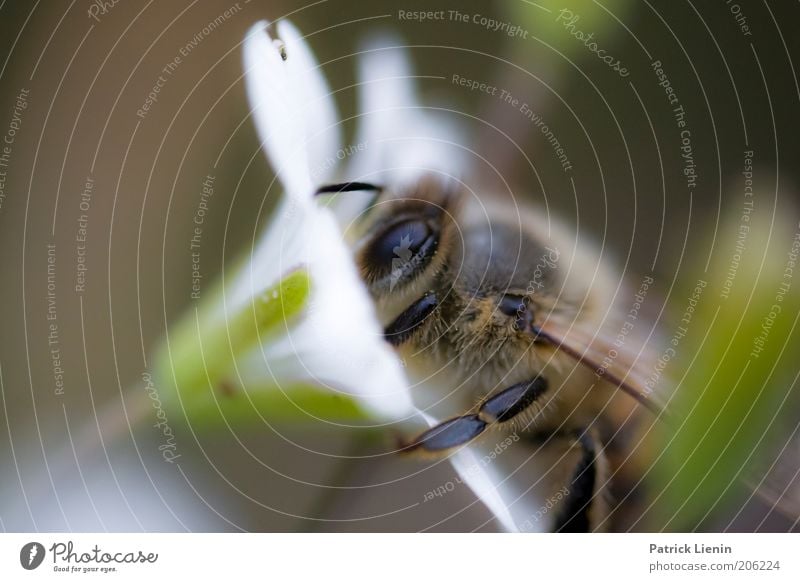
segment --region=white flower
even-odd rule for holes
[[[307,266],[312,282],[312,307],[297,324],[287,324],[286,335],[243,358],[243,379],[267,375],[281,381],[307,379],[349,394],[383,418],[409,423],[403,430],[419,432],[419,418],[432,427],[446,417],[465,413],[443,397],[436,408],[437,418],[413,405],[412,392],[396,356],[384,341],[373,307],[332,211],[312,198],[316,188],[332,178],[328,162],[341,150],[340,133],[333,100],[317,63],[296,29],[284,20],[276,26],[277,38],[272,40],[263,21],[252,27],[244,43],[244,61],[247,90],[256,127],[268,157],[286,194],[249,259],[249,264],[226,297],[226,310],[234,310],[273,285],[294,267]],[[360,64],[360,124],[355,143],[369,144],[350,159],[346,179],[377,182],[391,188],[414,182],[422,171],[463,174],[466,142],[458,129],[443,121],[439,112],[419,106],[407,56],[393,39],[386,37],[365,47]],[[497,431],[449,456],[460,477],[493,513],[503,528],[509,531],[543,529],[545,522],[531,526],[529,521],[546,499],[537,488],[517,487],[510,476],[514,471],[536,476],[536,465],[547,469],[553,464],[530,461],[527,449],[508,450],[486,462],[496,444],[509,436]],[[344,223],[364,206],[359,196],[337,196],[336,212]],[[448,388],[428,385],[416,390],[439,391]]]
[[[262,238],[257,244],[244,271],[233,285],[227,306],[232,310],[276,283],[288,272],[299,266],[307,267],[311,281],[310,307],[296,324],[288,323],[285,335],[275,341],[265,342],[244,359],[240,369],[243,380],[267,376],[275,378],[277,384],[309,380],[353,396],[381,418],[405,418],[414,412],[401,366],[385,343],[366,290],[361,282],[332,212],[313,200],[312,168],[319,168],[326,156],[338,150],[338,122],[326,83],[305,44],[294,27],[284,20],[277,27],[280,42],[269,39],[263,22],[252,28],[244,44],[244,61],[247,89],[257,130],[269,159],[283,187],[284,195]]]

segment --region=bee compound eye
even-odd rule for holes
[[[375,279],[379,279],[392,273],[394,279],[404,278],[412,275],[426,266],[438,243],[438,235],[425,220],[411,219],[394,224],[376,236],[367,249],[364,256],[365,263],[375,275]]]
[[[504,314],[510,317],[517,317],[521,315],[526,311],[527,307],[523,297],[518,295],[504,295],[499,302],[498,309]]]
[[[394,225],[378,236],[372,244],[369,255],[375,264],[390,264],[393,259],[402,258],[406,252],[412,254],[419,252],[425,242],[431,234],[430,228],[423,220],[410,220]]]

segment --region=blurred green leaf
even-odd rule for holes
[[[237,379],[236,365],[259,348],[259,343],[274,341],[308,306],[311,281],[307,271],[300,269],[286,275],[278,284],[264,291],[234,313],[224,314],[218,306],[222,304],[221,287],[210,294],[201,306],[187,311],[161,346],[156,356],[155,379],[164,405],[183,412],[190,423],[197,428],[225,423],[238,423],[308,419],[315,417],[326,419],[351,419],[362,417],[359,407],[350,399],[329,390],[301,384],[275,385],[266,377],[259,383],[240,386]]]
[[[668,443],[657,466],[652,486],[661,495],[658,505],[659,521],[669,529],[685,530],[700,527],[714,509],[721,509],[747,491],[742,482],[759,458],[766,443],[762,438],[780,413],[779,407],[791,386],[784,382],[788,371],[796,370],[796,355],[800,350],[800,338],[795,327],[800,309],[800,297],[792,281],[793,260],[797,259],[797,224],[789,222],[788,214],[776,214],[774,225],[771,207],[747,217],[738,211],[718,233],[716,258],[707,274],[701,277],[709,282],[691,317],[688,334],[678,347],[671,379],[677,386],[671,408],[676,412],[674,425],[664,436]]]
[[[608,0],[598,3],[591,0],[543,0],[535,3],[517,2],[508,3],[511,10],[511,17],[523,23],[533,36],[537,37],[571,59],[582,54],[587,50],[585,45],[569,32],[576,30],[591,36],[599,45],[610,47],[613,42],[613,36],[624,30],[617,20],[624,22],[628,13],[636,4],[631,0]],[[567,24],[571,24],[570,30],[566,29]],[[556,54],[553,59],[560,61]],[[544,10],[536,5],[548,9]]]

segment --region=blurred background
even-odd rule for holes
[[[302,31],[322,66],[344,121],[356,115],[356,56],[363,38],[391,31],[408,44],[425,99],[449,110],[472,136],[471,146],[487,160],[474,168],[487,191],[510,184],[515,196],[543,205],[597,244],[635,284],[650,274],[670,337],[699,278],[709,283],[681,356],[695,356],[715,324],[742,322],[758,331],[785,276],[797,224],[800,90],[794,64],[800,55],[798,3],[573,1],[318,2],[199,0],[54,3],[7,0],[0,4],[0,206],[1,290],[0,526],[9,531],[47,530],[206,531],[495,531],[488,512],[463,485],[434,503],[419,504],[425,492],[454,477],[448,463],[422,463],[385,455],[387,434],[365,442],[325,426],[243,424],[192,430],[182,424],[180,409],[164,409],[175,429],[177,464],[163,461],[157,432],[147,423],[130,430],[95,420],[97,411],[115,405],[123,422],[122,392],[146,389],[153,347],[192,301],[191,239],[205,181],[214,182],[203,218],[200,271],[206,286],[251,243],[276,193],[266,191],[272,176],[255,134],[242,80],[241,43],[248,28],[257,20],[288,17]],[[739,416],[717,434],[755,426],[757,434],[722,452],[713,446],[696,464],[740,467],[756,459],[768,468],[786,461],[785,484],[797,481],[791,453],[797,429],[796,281],[758,365],[759,375],[741,382]],[[737,483],[721,493],[717,485],[735,483],[726,472],[706,480],[718,493],[676,520],[672,509],[636,526],[640,528],[782,531],[798,528],[793,517]],[[740,376],[721,377],[732,354],[726,343],[690,389],[711,381],[730,390]],[[751,203],[766,236],[740,239],[743,209]],[[550,132],[500,96],[500,90],[531,106]],[[443,9],[446,19],[419,22],[400,13]],[[453,83],[454,75],[500,89],[495,95]],[[85,454],[69,442],[114,434]],[[726,284],[744,300],[737,303],[722,298]],[[610,66],[590,48],[592,40],[614,61]],[[720,338],[743,333],[737,326],[719,329]],[[728,272],[733,260],[742,264],[733,280]],[[684,368],[676,364],[669,372],[681,380]],[[750,353],[751,332],[742,353]]]

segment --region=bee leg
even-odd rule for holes
[[[608,462],[597,438],[587,430],[578,435],[578,443],[582,450],[582,455],[575,468],[567,488],[569,493],[565,497],[562,508],[556,516],[553,531],[572,533],[586,532],[605,529],[609,506],[605,494],[605,484],[608,479]]]
[[[387,341],[394,346],[399,346],[410,338],[415,330],[421,325],[427,316],[431,314],[438,305],[438,300],[436,296],[432,291],[424,295],[403,312],[391,323],[384,329],[384,336]]]
[[[490,425],[504,423],[511,420],[531,406],[547,390],[547,382],[544,377],[538,376],[532,380],[515,384],[483,402],[477,413],[458,417],[445,421],[424,432],[405,447],[405,451],[421,450],[432,453],[436,453],[468,443],[482,433]]]
[[[475,414],[450,419],[439,424],[424,432],[404,448],[403,452],[409,452],[419,450],[431,453],[438,453],[469,442],[481,434],[489,425]]]
[[[489,423],[503,423],[513,419],[528,408],[543,395],[547,388],[547,381],[543,376],[538,376],[532,380],[516,384],[488,399],[479,407],[479,416]]]

